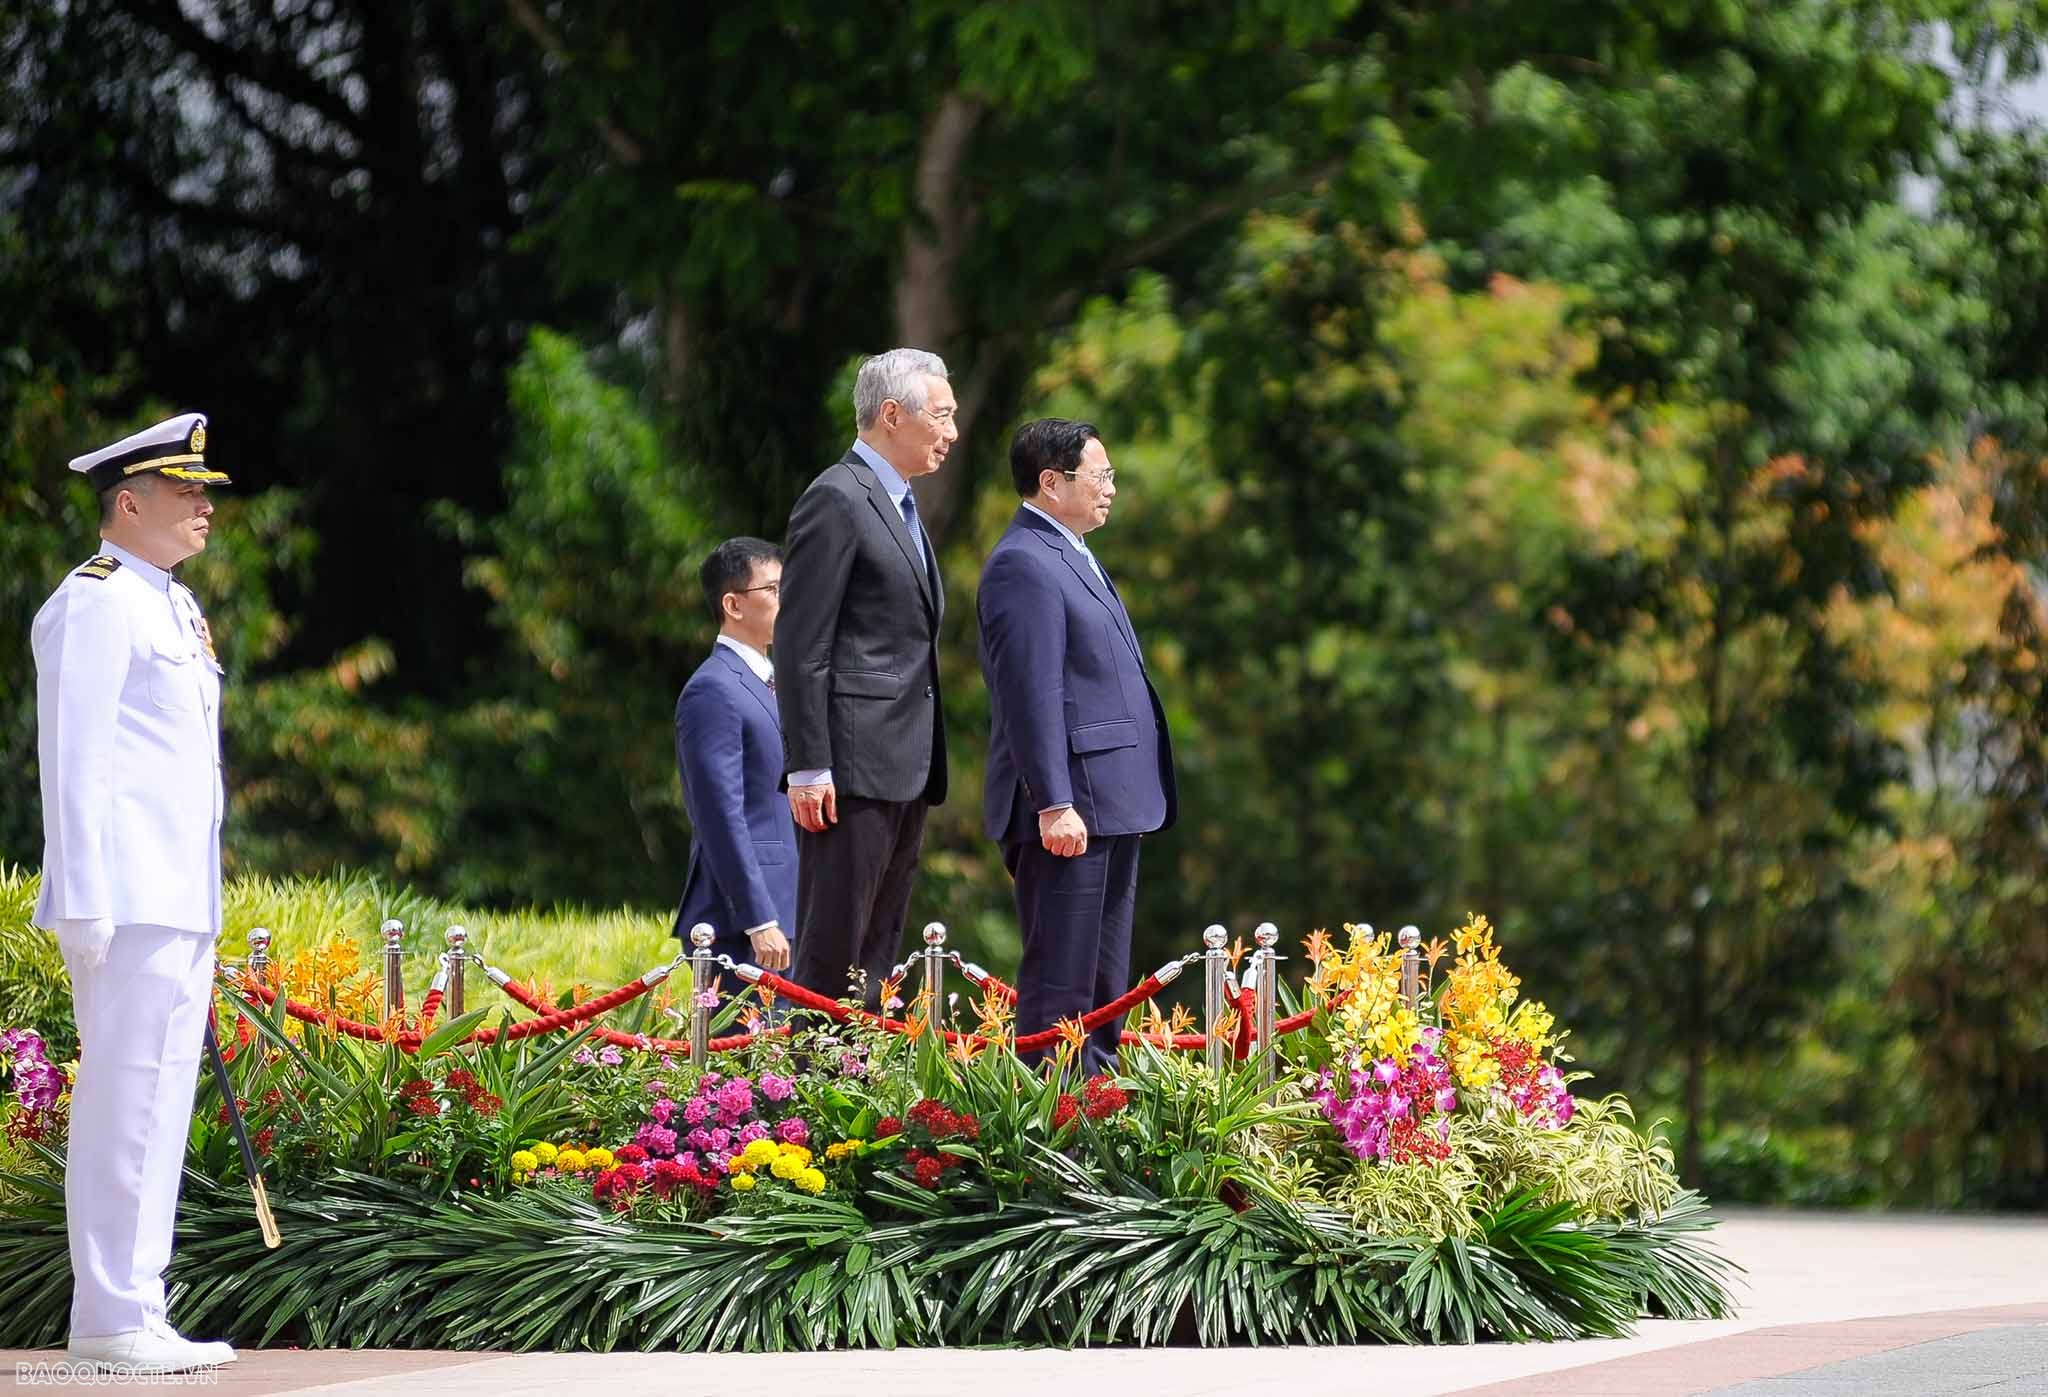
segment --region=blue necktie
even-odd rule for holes
[[[908,530],[925,565],[929,581],[933,581],[935,590],[935,570],[928,543],[919,521],[914,494],[906,490],[900,500],[900,507]]]

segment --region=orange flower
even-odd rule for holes
[[[948,1044],[948,1054],[962,1064],[970,1062],[986,1046],[982,1041],[971,1035],[962,1035]]]
[[[1193,1010],[1185,1005],[1175,1005],[1168,1023],[1169,1030],[1175,1034],[1186,1032],[1195,1025],[1195,1016]]]
[[[1440,936],[1426,943],[1422,948],[1423,955],[1432,971],[1449,952],[1449,946]]]
[[[1065,1048],[1079,1053],[1087,1039],[1087,1032],[1078,1018],[1064,1017],[1057,1021],[1055,1027],[1061,1038]]]
[[[1225,1006],[1209,1033],[1211,1040],[1234,1041],[1239,1023],[1239,1017],[1235,1009]]]
[[[1305,939],[1303,944],[1306,957],[1312,965],[1320,966],[1329,949],[1330,939],[1326,930],[1318,928]]]
[[[999,1042],[1007,1039],[1007,1029],[1011,1016],[1010,1005],[992,990],[988,988],[974,1005],[978,1023],[978,1031],[981,1036]]]
[[[1234,971],[1238,966],[1248,949],[1241,935],[1231,945],[1228,952],[1230,968]]]

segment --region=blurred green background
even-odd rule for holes
[[[945,667],[957,794],[935,815],[913,920],[939,917],[991,969],[1015,965],[1008,885],[977,814],[987,709],[974,656],[973,580],[1014,506],[1003,459],[1013,425],[1049,412],[1097,421],[1120,473],[1117,517],[1095,541],[1147,641],[1180,756],[1182,824],[1146,846],[1138,962],[1191,948],[1203,923],[1449,927],[1481,909],[1599,1082],[1672,1117],[1687,1173],[1722,1198],[1981,1206],[2048,1206],[2048,721],[2043,669],[2048,577],[2048,139],[2002,97],[2038,73],[2048,4],[1969,0],[1358,3],[1324,0],[691,4],[69,0],[8,8],[0,36],[0,862],[41,858],[29,618],[93,540],[91,501],[63,460],[176,409],[208,411],[214,459],[237,477],[211,550],[187,566],[229,666],[230,871],[246,878],[368,874],[433,907],[637,909],[547,922],[557,966],[625,926],[642,940],[677,894],[688,841],[671,750],[674,694],[709,644],[694,568],[721,536],[780,533],[797,490],[846,446],[857,357],[904,342],[949,360],[967,436],[923,500],[949,579]]]

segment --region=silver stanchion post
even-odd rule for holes
[[[380,927],[383,944],[384,1016],[388,1021],[404,1010],[402,922],[397,919],[388,919]]]
[[[932,921],[924,927],[922,935],[925,949],[922,953],[924,976],[924,991],[928,999],[928,1027],[936,1033],[944,1028],[944,967],[946,956],[945,946],[947,933],[943,923]]]
[[[1228,964],[1227,931],[1221,924],[1211,924],[1203,933],[1205,1035],[1208,1041],[1206,1050],[1209,1067],[1220,1074],[1227,1069],[1232,1045],[1218,1032],[1225,1008],[1225,987]]]
[[[1264,922],[1255,929],[1254,939],[1258,949],[1254,953],[1255,1019],[1254,1030],[1261,1058],[1263,1080],[1269,1085],[1274,1081],[1277,1069],[1277,1044],[1275,1037],[1277,982],[1277,954],[1275,948],[1279,935],[1277,927],[1271,922]]]
[[[711,949],[715,936],[714,929],[707,923],[700,922],[692,926],[689,937],[692,946],[689,1026],[690,1060],[694,1066],[702,1067],[708,1059],[709,1030],[712,1010],[704,998],[711,985],[713,960]]]
[[[1400,975],[1402,996],[1408,1008],[1413,1011],[1417,1006],[1420,996],[1420,957],[1419,953],[1420,933],[1417,927],[1410,925],[1401,928],[1397,935],[1397,940],[1401,953]]]
[[[459,1018],[466,1012],[466,929],[457,924],[446,929],[445,940],[448,948],[443,958],[443,964],[447,973],[446,1004],[449,1021]]]
[[[254,983],[267,987],[269,983],[271,934],[266,928],[256,927],[248,933],[247,973]]]

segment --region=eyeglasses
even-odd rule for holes
[[[760,591],[764,591],[779,597],[780,582],[778,581],[746,588],[734,589],[735,593],[742,594]]]
[[[957,408],[950,408],[935,412],[927,408],[919,407],[915,411],[925,415],[942,428],[956,422]]]
[[[1108,467],[1097,473],[1091,473],[1084,475],[1077,469],[1058,472],[1071,479],[1082,480],[1098,487],[1114,485],[1116,477],[1115,467]]]

